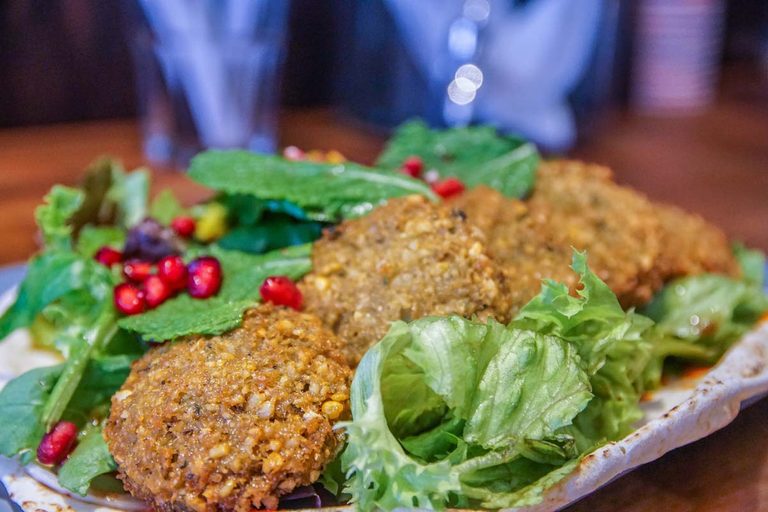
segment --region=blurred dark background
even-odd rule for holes
[[[2,0],[0,6],[0,126],[7,127],[134,116],[136,112],[133,69],[126,31],[126,12],[130,12],[130,1],[78,0]],[[331,3],[312,0],[294,0],[291,7],[287,54],[281,89],[282,104],[288,106],[310,106],[338,104],[353,114],[361,102],[371,102],[372,97],[354,97],[366,76],[375,76],[364,71],[351,78],[344,66],[359,65],[360,59],[352,59],[355,50],[350,44],[360,26],[355,24],[356,11],[375,12],[381,0],[335,0]],[[735,69],[746,93],[753,95],[755,101],[768,102],[768,0],[736,0],[728,2],[722,58],[724,71]],[[609,89],[599,100],[612,106],[626,105],[633,28],[633,1],[609,3],[616,17],[615,39],[598,44],[598,51],[610,47],[611,80],[601,86]],[[392,30],[383,14],[367,27],[371,41],[388,35]],[[588,82],[575,90],[573,95],[580,98],[575,110],[592,108],[589,95],[595,89]],[[402,67],[396,55],[385,54],[381,59]],[[383,63],[370,60],[371,71]],[[405,68],[394,70],[407,76],[409,69]]]

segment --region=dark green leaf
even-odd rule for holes
[[[432,130],[421,121],[413,121],[403,125],[397,130],[378,159],[377,166],[397,171],[408,157],[415,155],[421,157],[428,169],[436,169],[442,177],[457,177],[470,187],[485,185],[496,189],[506,196],[518,198],[525,196],[532,188],[540,158],[535,147],[519,138],[500,136],[494,128],[486,126],[455,128],[443,130]]]
[[[249,194],[264,200],[284,200],[295,204],[308,212],[313,212],[330,221],[362,215],[389,198],[413,194],[418,194],[437,199],[425,183],[396,172],[381,171],[350,163],[338,164],[317,163],[306,161],[296,162],[277,157],[241,151],[207,151],[195,157],[192,161],[189,173],[191,178],[215,190],[232,194]]]
[[[219,246],[225,249],[241,251],[254,254],[261,254],[269,251],[291,246],[304,244],[314,241],[322,235],[322,224],[315,222],[300,222],[287,219],[271,219],[252,226],[237,227],[231,230],[217,242]]]
[[[62,487],[82,496],[86,495],[93,479],[101,475],[115,471],[117,466],[103,438],[101,427],[96,427],[89,430],[79,442],[75,449],[60,469],[58,475],[58,480]]]
[[[3,456],[12,457],[22,452],[35,449],[46,431],[41,418],[45,404],[51,392],[63,369],[63,364],[54,367],[38,368],[29,371],[8,382],[0,392],[0,452]]]

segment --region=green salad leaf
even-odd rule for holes
[[[315,220],[332,221],[364,215],[377,205],[390,198],[414,194],[419,194],[437,200],[427,184],[399,173],[375,169],[352,163],[334,164],[289,161],[280,157],[258,154],[245,151],[206,151],[196,156],[191,162],[189,174],[192,179],[215,190],[232,194],[248,194],[264,200],[288,201],[300,207]]]
[[[170,189],[164,189],[155,196],[150,205],[149,210],[149,215],[163,225],[169,225],[174,218],[184,214],[185,210],[174,194]]]
[[[298,221],[287,218],[264,219],[259,225],[237,227],[230,230],[221,238],[216,243],[224,249],[241,251],[254,254],[259,254],[286,247],[304,244],[314,241],[321,236],[323,224],[317,222],[307,221]]]
[[[51,367],[35,368],[15,378],[6,384],[0,392],[0,430],[2,434],[0,438],[0,454],[11,457],[21,454],[23,463],[29,462],[34,456],[34,452],[46,430],[42,418],[43,411],[51,391],[62,372],[62,365]]]
[[[194,299],[187,295],[180,295],[145,313],[123,318],[117,323],[121,328],[137,333],[146,341],[170,340],[189,334],[220,334],[241,324],[243,312],[260,300],[259,287],[266,278],[273,275],[284,275],[296,280],[311,269],[310,245],[301,245],[261,255],[252,255],[237,251],[230,251],[214,246],[199,250],[205,254],[211,254],[218,259],[222,267],[223,281],[222,288],[216,296],[204,300]]]
[[[35,212],[36,221],[42,234],[45,245],[52,249],[70,249],[72,245],[72,235],[73,229],[69,222],[69,220],[82,204],[84,199],[83,193],[77,189],[56,185],[51,190],[44,198],[44,204],[38,207]]]
[[[574,251],[572,268],[581,278],[576,297],[571,295],[567,286],[547,280],[543,283],[541,293],[522,308],[512,325],[524,327],[563,338],[576,347],[590,375],[590,381],[595,397],[574,421],[574,425],[564,431],[574,436],[580,449],[584,450],[602,441],[619,439],[631,430],[633,423],[643,415],[638,405],[646,382],[644,371],[654,357],[653,346],[648,339],[653,322],[644,316],[624,311],[610,288],[588,268],[586,253]]]
[[[739,243],[733,245],[734,254],[739,264],[742,275],[741,277],[743,281],[762,289],[765,285],[766,256],[762,251],[755,249],[751,249]]]
[[[768,297],[756,283],[755,279],[740,280],[710,273],[676,279],[666,285],[642,311],[654,320],[660,336],[706,349],[708,357],[703,362],[714,363],[730,345],[748,331],[768,308]],[[670,355],[676,355],[673,350]]]
[[[501,136],[493,127],[485,126],[454,128],[443,130],[431,130],[423,121],[412,121],[399,127],[378,159],[377,166],[394,170],[399,169],[407,158],[414,155],[422,158],[426,167],[435,169],[444,177],[457,177],[470,187],[485,185],[496,189],[508,197],[520,198],[526,196],[533,186],[540,158],[535,146],[516,137]]]
[[[76,251],[85,258],[93,258],[100,248],[107,246],[117,249],[121,249],[124,245],[126,237],[126,230],[112,226],[100,226],[86,225],[81,229],[76,242]]]
[[[58,474],[58,480],[62,487],[82,496],[86,495],[93,481],[96,477],[110,473],[117,469],[117,465],[110,453],[102,434],[102,428],[98,426],[88,430],[69,457],[61,467]]]
[[[493,481],[482,475],[492,471],[502,471],[510,463],[531,457],[544,458],[557,445],[546,441],[571,422],[592,398],[588,376],[574,347],[558,338],[519,329],[509,329],[493,321],[483,324],[457,317],[428,317],[410,323],[396,322],[385,337],[364,356],[356,372],[352,387],[351,402],[353,420],[345,425],[349,440],[341,461],[348,474],[347,491],[361,509],[408,507],[439,508],[459,504],[459,496],[481,494],[486,498],[493,494]],[[419,418],[419,432],[402,424],[409,418]],[[532,461],[537,470],[551,464]],[[547,449],[530,444],[539,439]],[[483,492],[472,492],[478,486]]]

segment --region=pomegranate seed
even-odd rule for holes
[[[436,182],[431,185],[432,190],[438,195],[445,199],[461,194],[465,189],[464,184],[456,178],[450,178]]]
[[[296,161],[300,161],[306,158],[304,151],[299,148],[295,146],[286,146],[283,151],[283,157],[288,160]]]
[[[187,280],[187,292],[194,298],[206,298],[216,294],[221,287],[222,279],[221,265],[217,259],[213,257],[201,257],[191,261],[187,268],[188,275]]]
[[[114,292],[114,302],[117,309],[120,313],[127,315],[132,315],[144,312],[147,306],[144,292],[134,285],[129,283],[123,283],[115,287]]]
[[[121,252],[108,246],[102,246],[97,252],[94,257],[95,260],[103,265],[109,267],[122,261],[123,255]]]
[[[414,178],[419,178],[424,168],[424,164],[422,159],[418,156],[409,156],[404,162],[400,171]]]
[[[183,259],[179,256],[168,256],[158,261],[157,271],[157,275],[165,284],[169,286],[171,290],[176,291],[185,288],[187,281],[187,269]]]
[[[293,281],[289,278],[285,276],[270,276],[265,280],[260,288],[260,294],[263,300],[278,305],[286,306],[297,310],[301,309],[303,300],[301,292]]]
[[[152,275],[145,280],[142,286],[146,305],[150,308],[155,308],[161,304],[170,297],[173,291],[172,288],[157,275]]]
[[[195,219],[189,216],[178,216],[172,220],[170,226],[175,233],[180,236],[185,238],[189,238],[193,235],[195,231],[196,223]]]
[[[60,421],[55,425],[51,431],[44,435],[37,449],[37,458],[43,464],[54,465],[61,464],[71,452],[75,444],[78,430],[75,424],[67,421]]]
[[[123,267],[123,275],[130,281],[140,283],[147,279],[152,273],[152,265],[149,261],[136,260],[132,260],[125,263]]]

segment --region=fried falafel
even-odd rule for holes
[[[385,334],[391,322],[397,320],[411,321],[424,316],[456,314],[467,317],[493,317],[501,321],[509,320],[509,302],[503,287],[503,274],[487,254],[484,237],[478,228],[466,222],[464,213],[418,196],[409,196],[390,200],[363,218],[347,221],[329,230],[315,244],[312,255],[313,269],[299,284],[304,296],[306,311],[316,314],[346,342],[345,351],[351,364],[356,364],[368,348]]]
[[[276,508],[279,496],[317,480],[326,463],[333,459],[341,444],[341,433],[332,428],[337,419],[347,417],[351,371],[340,351],[340,340],[312,315],[265,305],[246,312],[242,326],[228,333],[213,337],[198,336],[154,347],[135,363],[126,382],[112,399],[111,414],[104,430],[105,438],[119,468],[119,475],[128,491],[162,511],[186,511],[209,512],[217,510],[249,511],[259,507]]]

